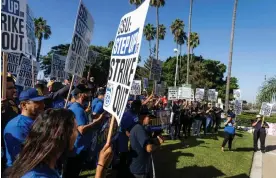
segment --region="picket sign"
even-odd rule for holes
[[[241,100],[241,90],[239,89],[234,89],[233,92],[234,98],[237,100]]]
[[[178,88],[176,87],[168,87],[168,100],[173,100],[171,101],[176,100],[178,99]]]
[[[204,90],[205,92],[204,88],[196,88],[195,99],[198,101],[200,101],[204,99]]]
[[[88,10],[82,2],[82,0],[80,0],[79,6],[75,23],[73,37],[67,56],[65,64],[65,72],[69,73],[73,75],[66,101],[65,106],[66,109],[74,81],[75,75],[81,77],[82,77],[83,73],[87,60],[88,56],[89,46],[91,41],[94,25],[94,21],[91,15]]]
[[[2,78],[3,76],[2,81],[2,100],[5,99],[6,99],[6,93],[7,77],[7,60],[8,56],[7,53],[2,52],[3,65],[3,69],[2,69],[3,71]]]
[[[74,29],[73,37],[71,45],[70,45],[66,60],[65,69],[66,72],[76,76],[82,77],[83,73],[87,60],[88,56],[89,46],[91,41],[94,25],[94,21],[91,15],[88,10],[82,2],[82,0],[80,0],[80,2],[76,19]]]
[[[125,109],[126,103],[127,103],[132,84],[135,74],[138,62],[139,54],[141,46],[144,24],[149,5],[150,0],[147,0],[135,10],[129,13],[124,15],[121,19],[114,42],[111,56],[109,72],[108,80],[104,102],[104,109],[112,115],[114,120],[116,119],[119,126]],[[114,129],[111,126],[110,129]]]
[[[132,95],[136,95],[134,96],[138,95],[141,95],[141,80],[133,80],[130,93]]]
[[[31,65],[32,63],[32,86],[34,89],[35,84],[35,80],[34,71],[34,61],[33,61],[31,56],[30,57],[31,62],[32,61]]]
[[[54,53],[52,56],[51,68],[51,72],[50,76],[56,78],[56,80],[61,82],[67,77],[67,73],[64,71],[65,65],[66,56],[62,56]]]
[[[235,100],[234,105],[234,110],[236,115],[240,115],[242,111],[242,100]]]
[[[271,114],[273,106],[273,104],[265,102],[263,102],[259,113],[260,115],[267,116],[269,117]]]
[[[25,53],[25,45],[27,36],[26,31],[26,0],[19,0],[15,1],[7,0],[2,0],[1,7],[1,35],[2,41],[1,45],[2,47],[2,51],[6,52]],[[18,30],[13,30],[16,29]]]

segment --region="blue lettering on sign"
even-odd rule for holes
[[[18,16],[20,15],[20,4],[18,0],[2,0],[2,6],[1,10],[4,12],[12,14]]]
[[[126,56],[134,54],[137,52],[138,45],[138,40],[139,28],[134,31],[130,33],[122,35],[117,36],[117,37],[115,40],[112,52],[112,56]]]

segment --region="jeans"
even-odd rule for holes
[[[212,118],[210,117],[206,117],[206,122],[205,129],[205,133],[207,133],[209,125],[212,125]]]
[[[193,135],[195,135],[199,136],[200,134],[200,129],[202,121],[200,120],[195,120],[193,123]]]
[[[254,143],[254,150],[257,150],[258,148],[258,139],[260,139],[261,146],[261,150],[264,151],[265,149],[265,145],[266,131],[264,129],[256,130],[255,128],[253,137]]]

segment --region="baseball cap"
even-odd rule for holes
[[[145,110],[146,111],[142,111],[141,110],[140,115],[145,115],[152,118],[156,118],[156,116],[150,112]]]
[[[256,115],[256,118],[261,118],[261,115]]]
[[[38,94],[38,92],[35,88],[32,88],[25,90],[21,92],[19,97],[19,101],[28,101],[26,100],[33,101],[41,101],[45,99],[45,97]]]
[[[74,96],[75,96],[81,93],[85,93],[90,91],[90,89],[86,87],[87,86],[83,84],[79,84],[74,90]]]
[[[105,94],[105,90],[104,89],[100,89],[97,93],[97,95],[104,95]]]

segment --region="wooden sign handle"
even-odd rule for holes
[[[109,126],[108,137],[107,135],[107,140],[106,144],[111,144],[111,140],[113,129],[115,117],[112,115],[111,121]]]
[[[1,96],[2,100],[6,99],[6,93],[7,77],[7,60],[8,56],[6,52],[5,54],[3,51],[2,55],[3,63],[3,68],[2,72],[3,70],[2,77],[2,98]]]
[[[69,101],[71,90],[72,92],[72,88],[74,81],[75,75],[73,75],[72,78],[70,85],[69,91],[67,96],[66,101],[64,108],[66,109]]]

